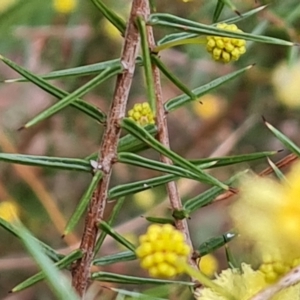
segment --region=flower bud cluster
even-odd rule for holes
[[[128,113],[129,118],[137,123],[142,126],[144,126],[150,124],[155,124],[154,117],[154,115],[149,105],[149,103],[145,102],[141,103],[138,103],[134,105],[133,109],[129,110]]]
[[[207,36],[207,42],[206,47],[207,51],[211,53],[214,60],[219,61],[223,61],[221,62],[227,63],[231,61],[237,61],[241,55],[246,52],[246,44],[245,40],[233,38],[216,36]],[[217,29],[218,28],[234,32],[242,32],[236,25],[232,24],[221,23],[217,25]]]
[[[183,234],[179,231],[175,229],[172,225],[168,224],[161,226],[154,224],[149,226],[146,234],[141,236],[140,237],[140,246],[137,248],[136,253],[137,257],[141,259],[141,267],[149,271],[150,276],[155,277],[172,277],[183,272],[184,272],[181,262],[186,262],[190,252],[190,247],[185,242]]]

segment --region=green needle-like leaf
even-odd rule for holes
[[[162,298],[158,297],[143,293],[136,292],[130,291],[124,289],[112,288],[110,286],[109,290],[113,291],[118,294],[118,297],[115,299],[130,299],[151,300],[169,300],[166,298]],[[129,297],[124,297],[124,296],[128,296]]]
[[[0,55],[0,59],[11,68],[21,75],[29,81],[33,83],[45,91],[59,99],[66,97],[68,93],[50,84],[45,80],[21,67],[8,59]],[[96,107],[84,101],[79,100],[75,100],[71,105],[88,115],[96,120],[101,123],[105,123],[106,119],[106,115],[102,111]],[[121,65],[120,68],[121,71]]]
[[[91,0],[94,4],[102,13],[106,18],[108,20],[119,30],[122,35],[124,35],[126,29],[126,25],[125,21],[112,10],[107,7],[101,0]]]
[[[270,131],[274,134],[279,141],[287,147],[290,151],[294,153],[298,156],[300,157],[300,148],[293,142],[287,137],[277,129],[269,123],[265,121],[265,124]]]
[[[114,68],[108,68],[91,80],[79,88],[75,91],[71,93],[60,101],[50,107],[39,114],[30,121],[25,124],[23,128],[28,128],[40,122],[53,115],[72,103],[78,98],[84,95],[97,86],[103,82],[119,73],[120,70],[118,66]]]
[[[191,282],[179,281],[168,280],[158,279],[149,278],[137,277],[127,275],[123,275],[106,272],[96,272],[91,275],[91,279],[107,282],[112,282],[126,284],[178,284],[183,285],[194,286],[194,283]]]
[[[224,184],[215,178],[211,176],[195,166],[191,163],[174,152],[166,148],[154,138],[144,129],[128,118],[124,118],[121,123],[121,127],[128,131],[130,133],[146,143],[152,148],[169,158],[177,165],[189,171],[193,172],[197,176],[199,181],[218,186],[227,191],[228,186]]]
[[[168,183],[168,182],[177,180],[179,177],[175,175],[167,174],[169,175],[165,175],[152,178],[131,183],[124,184],[115,186],[109,190],[109,199],[114,199],[123,196],[136,193]],[[209,158],[194,160],[189,161],[194,164],[203,169],[212,168],[230,165],[244,162],[248,162],[253,160],[265,158],[278,153],[277,151],[269,151],[265,152],[261,152],[244,155],[231,156],[225,157],[221,157]]]
[[[288,181],[285,176],[277,166],[268,158],[267,159],[270,166],[273,170],[278,179],[282,180],[280,181],[286,181],[284,182],[288,183]]]
[[[136,247],[130,242],[121,235],[118,233],[113,229],[111,227],[108,223],[104,221],[100,221],[98,225],[100,229],[104,231],[114,239],[131,251],[134,252]]]
[[[78,223],[83,214],[86,209],[94,191],[96,187],[103,175],[104,174],[100,171],[96,171],[90,184],[81,199],[79,203],[76,207],[75,211],[72,215],[68,222],[64,231],[64,236],[70,233],[75,227]]]
[[[200,35],[192,33],[181,32],[179,33],[175,33],[167,35],[157,42],[157,45],[162,46],[160,45],[175,43],[175,42],[179,44],[179,41],[197,37]],[[244,12],[242,16],[237,16],[218,22],[219,23],[225,23],[230,24],[237,23],[246,19],[256,14],[265,8],[266,8],[266,5],[264,5],[249,11],[245,13]],[[214,25],[218,23],[213,24]]]
[[[49,258],[45,255],[41,246],[36,240],[22,224],[18,222],[16,229],[21,240],[28,251],[40,267],[45,277],[52,289],[57,298],[55,299],[66,300],[74,300],[79,299],[77,295],[73,289],[70,283],[67,279],[53,264]]]
[[[196,33],[200,35],[205,35],[222,36],[232,38],[243,39],[252,41],[257,42],[266,43],[285,46],[294,46],[295,43],[280,39],[267,36],[264,36],[247,33],[241,32],[234,32],[218,28],[217,27],[203,24],[192,21],[169,14],[161,13],[156,13],[149,16],[148,24],[153,26],[158,25],[177,29],[186,32]]]
[[[110,217],[108,223],[109,226],[112,226],[115,220],[118,216],[124,203],[125,198],[123,197],[117,200]],[[98,239],[97,239],[94,251],[94,257],[98,253],[104,241],[107,234],[105,231],[102,231]]]
[[[132,153],[139,152],[148,148],[148,145],[144,143],[144,142],[129,134],[128,134],[124,136],[119,140],[117,151],[120,152],[130,152]],[[157,129],[155,125],[150,124],[144,127],[144,128],[153,136],[157,134]],[[98,156],[98,152],[94,152],[96,153],[93,153],[87,157],[85,159],[89,161],[92,160],[96,160]]]
[[[136,259],[136,255],[134,252],[130,251],[125,251],[119,253],[106,256],[99,258],[93,260],[93,265],[101,266],[108,265],[121,262],[134,260]]]
[[[190,171],[180,167],[172,165],[170,165],[157,161],[142,157],[138,155],[131,153],[119,153],[117,158],[118,162],[137,166],[162,172],[168,173],[179,176],[192,179],[197,180],[197,175]]]
[[[54,264],[58,269],[64,269],[70,266],[73,262],[82,257],[82,253],[81,250],[74,250],[73,252],[67,255],[62,259]],[[46,275],[42,272],[40,272],[32,276],[16,286],[10,291],[12,292],[18,292],[27,288],[44,279]]]
[[[147,32],[145,20],[139,16],[138,16],[136,20],[137,26],[139,30],[141,39],[141,45],[143,57],[144,66],[144,70],[146,82],[147,89],[146,89],[148,101],[151,108],[154,114],[155,114],[156,110],[156,100],[152,70],[151,58],[147,38]]]
[[[74,171],[92,172],[92,168],[89,161],[85,159],[69,158],[58,157],[40,156],[28,155],[20,154],[0,153],[0,161],[4,161],[6,162],[27,165],[42,167],[57,168],[57,169]]]
[[[215,186],[200,194],[184,202],[183,209],[184,215],[185,217],[189,216],[191,213],[199,209],[200,208],[209,204],[219,195],[224,191],[220,188],[221,187]],[[226,183],[230,185],[247,172],[247,170],[242,172],[238,173],[229,179]],[[177,216],[177,213],[175,211],[174,216]]]
[[[98,63],[83,66],[66,69],[51,72],[47,74],[37,75],[41,78],[47,80],[58,79],[72,77],[81,77],[95,74],[99,74],[102,71],[108,68],[114,68],[119,66],[121,70],[121,64],[120,59],[112,59],[114,60],[110,60]],[[9,79],[3,81],[6,83],[25,82],[29,80],[22,78],[17,78],[15,79]],[[139,59],[137,63],[141,64],[141,60]]]
[[[39,243],[40,247],[42,248],[44,252],[52,261],[56,262],[64,258],[64,255],[60,254],[52,248],[46,244],[36,239],[36,242]],[[20,234],[20,233],[18,230],[15,225],[13,225],[5,220],[4,219],[0,218],[0,226],[20,239],[21,239]]]
[[[217,22],[218,18],[219,20],[220,15],[222,12],[225,5],[224,1],[222,0],[218,0],[216,7],[214,11],[213,17],[213,21],[214,23]]]
[[[237,234],[237,233],[233,231],[229,231],[221,235],[211,238],[204,242],[199,246],[198,251],[199,251],[201,256],[203,256],[216,250],[220,248],[229,242],[238,235]]]
[[[152,60],[155,64],[166,77],[176,86],[183,92],[188,96],[189,96],[191,100],[196,100],[197,96],[192,92],[191,92],[189,88],[184,85],[177,77],[173,75],[156,55],[153,55],[151,56]]]
[[[245,72],[246,71],[253,67],[253,65],[251,65],[246,67],[228,74],[218,78],[204,85],[194,89],[192,91],[193,94],[196,95],[196,99],[213,90],[227,82],[239,76]],[[194,100],[195,99],[192,99],[188,96],[184,94],[178,96],[167,101],[164,106],[166,111],[169,112],[173,111],[186,104]]]

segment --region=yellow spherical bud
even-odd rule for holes
[[[142,126],[145,126],[149,124],[155,124],[153,112],[152,111],[149,104],[146,102],[142,103],[136,103],[132,109],[128,111],[128,114],[129,118],[137,123]]]
[[[141,259],[141,267],[147,269],[148,269],[150,275],[154,277],[172,277],[183,272],[182,261],[186,262],[190,252],[190,247],[185,242],[183,234],[170,225],[166,224],[162,226],[154,224],[149,226],[146,234],[140,237],[140,245],[136,250],[137,257]]]
[[[58,13],[67,14],[68,14],[74,11],[77,5],[77,0],[53,0],[53,7]]]
[[[207,36],[207,42],[206,47],[207,51],[211,53],[214,60],[219,61],[223,61],[221,62],[227,63],[234,60],[234,61],[238,60],[240,56],[246,52],[246,44],[245,40],[241,39],[232,38],[215,36]],[[235,26],[237,25],[231,24],[230,25],[223,23],[217,25],[217,28],[224,29],[229,31],[238,32],[243,32]]]
[[[218,262],[216,258],[212,254],[208,254],[200,258],[199,265],[200,269],[206,276],[210,277],[210,278],[214,276],[217,271],[218,267]]]

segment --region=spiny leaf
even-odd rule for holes
[[[66,97],[68,93],[50,84],[39,76],[35,75],[8,59],[0,55],[0,59],[7,65],[25,78],[29,81],[33,83],[45,91],[59,99]],[[88,115],[96,120],[101,123],[105,123],[106,119],[106,115],[98,108],[88,103],[81,100],[75,100],[71,105]],[[121,65],[120,68],[121,71]]]
[[[0,161],[6,161],[4,162],[14,163],[33,166],[44,167],[55,168],[63,170],[80,171],[92,173],[92,168],[89,161],[85,159],[71,158],[58,157],[40,156],[20,154],[0,153]]]
[[[58,112],[67,106],[75,102],[77,98],[81,97],[100,84],[115,75],[119,73],[120,70],[118,66],[114,68],[107,68],[94,78],[73,92],[68,95],[60,101],[56,103],[47,109],[40,113],[30,121],[26,123],[23,127],[28,128],[42,121]]]

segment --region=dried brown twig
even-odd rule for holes
[[[117,146],[120,134],[120,129],[119,122],[125,115],[128,96],[130,89],[135,68],[135,61],[138,52],[140,36],[135,24],[135,20],[137,16],[141,16],[146,17],[146,10],[147,0],[133,0],[130,16],[127,26],[125,35],[124,44],[121,56],[121,62],[124,68],[123,73],[118,75],[116,85],[115,91],[108,118],[107,125],[99,152],[98,164],[101,168],[103,172],[103,176],[96,189],[91,200],[86,218],[85,227],[80,247],[83,253],[83,257],[77,261],[72,270],[72,282],[78,294],[83,297],[88,284],[89,279],[91,262],[94,254],[94,250],[96,239],[99,231],[97,224],[103,217],[107,200],[108,189],[112,171],[112,167],[115,161],[117,150]]]

